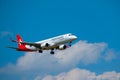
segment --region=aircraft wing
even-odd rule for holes
[[[41,48],[41,44],[39,43],[26,42],[19,42],[22,44],[33,46],[37,48]]]

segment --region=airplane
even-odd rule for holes
[[[65,44],[68,43],[69,43],[69,46],[71,46],[71,42],[77,39],[77,36],[76,36],[71,33],[69,33],[55,37],[40,41],[36,42],[24,42],[22,38],[18,33],[16,36],[17,40],[15,40],[11,39],[12,42],[17,42],[18,44],[18,48],[14,47],[8,46],[8,48],[16,49],[18,51],[22,51],[29,52],[38,51],[40,54],[41,52],[42,54],[43,50],[51,50],[50,54],[54,54],[54,49],[63,50],[69,47]]]

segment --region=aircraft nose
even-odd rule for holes
[[[77,39],[77,36],[74,36],[74,39]]]

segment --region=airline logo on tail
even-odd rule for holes
[[[19,36],[21,35],[16,35],[16,36],[18,43],[18,48],[23,49],[25,48],[25,44],[21,44],[22,41],[23,43],[23,39]]]

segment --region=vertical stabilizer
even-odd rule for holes
[[[18,43],[18,48],[23,49],[25,48],[25,44],[23,44],[19,43],[24,41],[23,40],[19,34],[16,35],[16,36]]]

